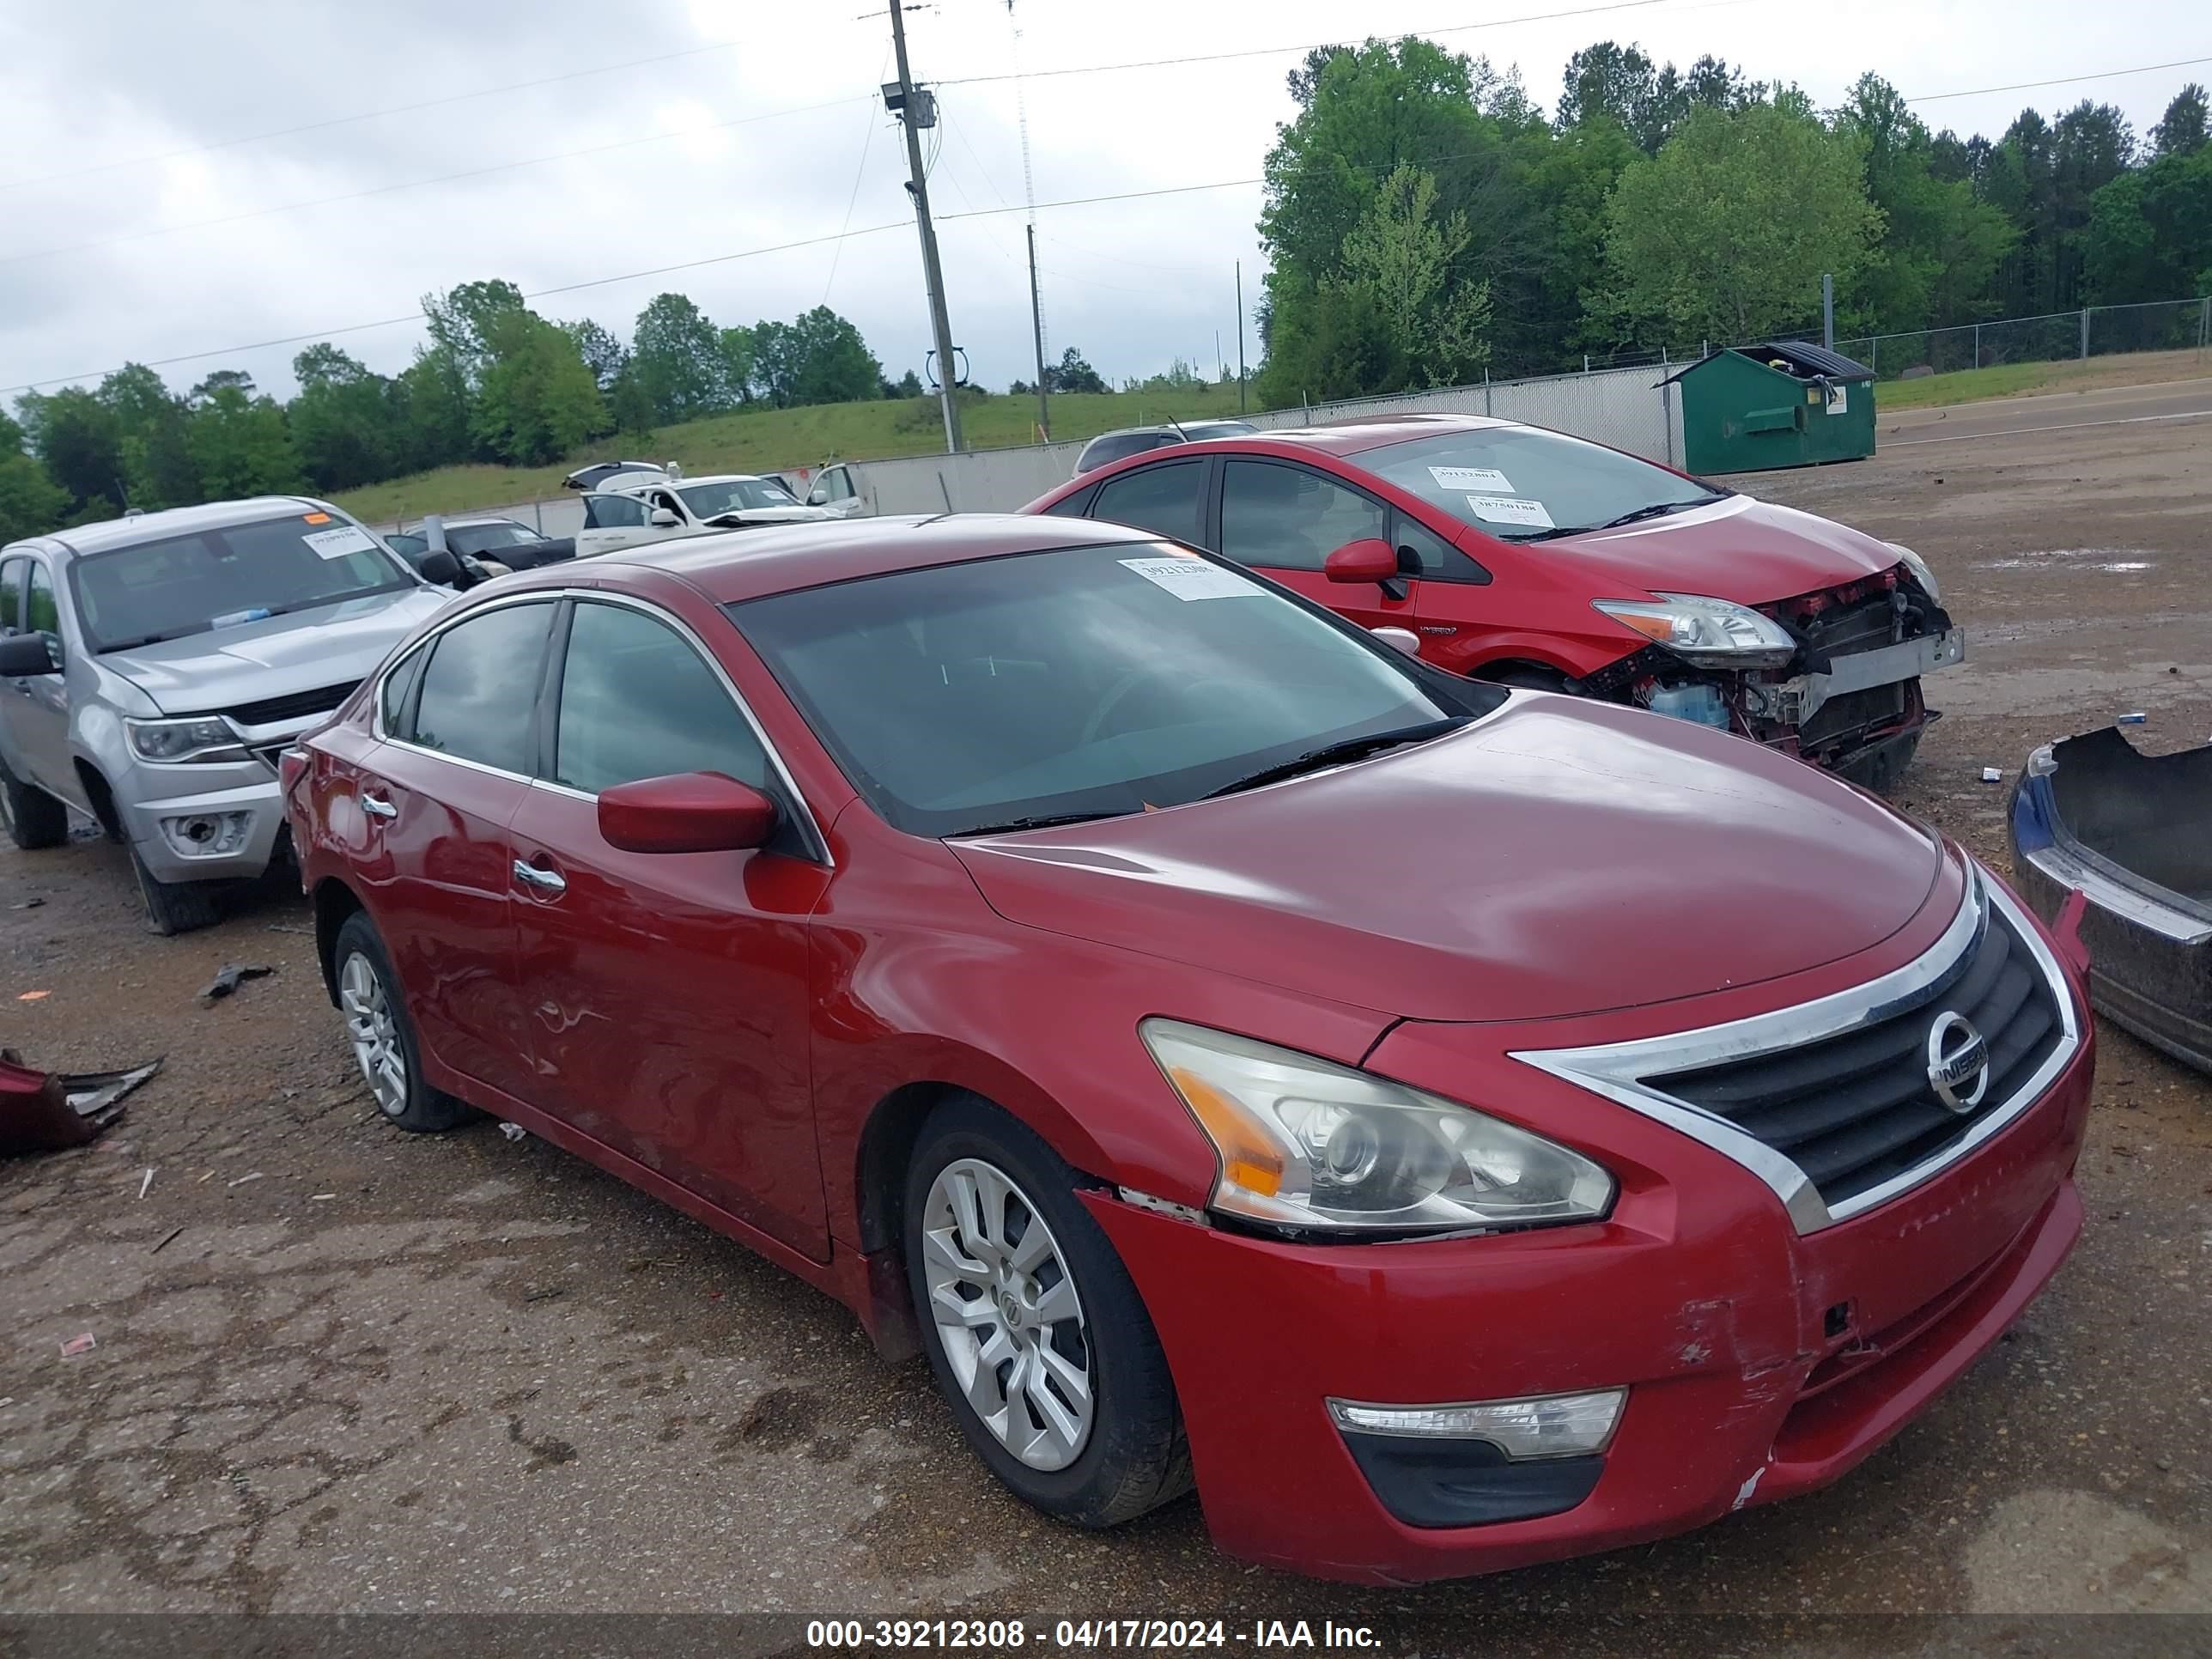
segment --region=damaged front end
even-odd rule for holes
[[[1661,594],[1655,602],[1600,602],[1597,609],[1655,641],[1582,681],[1585,693],[1723,729],[1876,787],[1887,787],[1902,771],[1926,725],[1936,717],[1922,698],[1921,676],[1964,660],[1965,637],[1937,601],[1933,580],[1916,558],[1845,585],[1753,607],[1690,595]]]
[[[2089,989],[2093,1006],[2104,1018],[2189,1065],[2212,1073],[2212,744],[2158,757],[2143,755],[2115,727],[2107,727],[2037,749],[2014,789],[2008,819],[2015,879],[2022,896],[2048,921],[2078,891],[2085,900],[2080,931],[2090,953]]]

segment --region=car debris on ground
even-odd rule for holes
[[[161,1057],[127,1071],[75,1074],[49,1074],[25,1066],[15,1050],[0,1050],[0,1157],[57,1150],[83,1145],[101,1134],[121,1116],[123,1098],[160,1070]]]
[[[274,968],[266,965],[228,963],[222,968],[212,981],[198,994],[200,1000],[207,1005],[233,995],[242,982],[269,976],[275,972]]]

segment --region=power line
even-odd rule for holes
[[[637,58],[598,64],[545,77],[502,84],[404,105],[391,106],[140,156],[105,162],[82,168],[0,182],[0,191],[56,182],[251,144],[270,139],[351,125],[393,114],[411,113],[505,93],[556,84],[583,77],[732,50],[744,41],[724,41]]]
[[[841,228],[841,239],[833,252],[832,263],[826,280],[822,304],[827,306],[842,258],[842,232],[848,229],[864,176],[873,134],[879,119],[872,106],[864,134],[864,141]],[[884,62],[880,64],[877,78],[879,83],[887,67],[890,54],[887,47]],[[866,100],[872,106],[875,99],[872,96]]]
[[[537,155],[440,175],[317,198],[272,205],[199,221],[156,227],[0,258],[1,266],[233,224],[266,216],[351,202],[545,164],[680,139],[782,118],[874,100],[871,98],[848,98],[742,117],[706,125],[669,130],[640,137],[567,151]]]
[[[1910,97],[1904,100],[1908,105],[2051,87],[2197,65],[2212,62],[2212,56],[2160,64],[2015,83],[1994,87]]]
[[[1016,71],[982,76],[943,78],[935,82],[940,86],[972,85],[1014,80],[1098,74],[1305,52],[1345,44],[1341,37],[1334,40],[1280,46],[1111,64]],[[1610,0],[1611,3],[1441,27],[1397,31],[1401,34],[1432,37],[1671,4],[1671,0]]]

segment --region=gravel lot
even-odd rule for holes
[[[168,1056],[118,1128],[90,1149],[0,1164],[0,1613],[76,1611],[997,1613],[1334,1619],[1374,1626],[1391,1651],[1605,1651],[1634,1627],[1641,1650],[1713,1651],[1712,1627],[1647,1621],[1662,1612],[1748,1619],[1759,1650],[2020,1651],[2045,1624],[1880,1625],[1871,1614],[2212,1612],[2212,1091],[2204,1081],[2107,1031],[2083,1181],[2091,1225],[2073,1261],[1998,1348],[1927,1415],[1839,1486],[1656,1547],[1401,1595],[1341,1590],[1252,1571],[1213,1552],[1192,1502],[1104,1538],[1062,1530],[1005,1496],[962,1446],[921,1366],[884,1367],[842,1309],[686,1219],[536,1139],[509,1143],[489,1122],[441,1139],[406,1137],[376,1121],[319,988],[301,901],[276,883],[215,931],[166,941],[143,933],[120,849],[88,841],[38,856],[0,846],[0,1042],[52,1068],[92,1069]],[[2002,867],[2004,787],[1979,781],[1984,764],[2014,772],[2034,743],[2144,708],[2146,743],[2178,747],[2212,735],[2212,422],[2167,419],[1944,442],[1943,410],[1883,421],[1884,455],[1867,464],[1742,483],[1908,544],[1929,556],[1971,639],[1968,662],[1930,690],[1942,710],[1900,799]],[[2212,1642],[2212,1620],[2105,1625],[2098,1644],[2154,1652]],[[277,969],[211,1007],[193,994],[227,961]],[[89,1330],[99,1346],[64,1359],[62,1343]]]

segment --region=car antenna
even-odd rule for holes
[[[1170,416],[1163,416],[1166,423],[1175,429],[1180,441],[1188,442],[1188,435],[1179,423]]]

